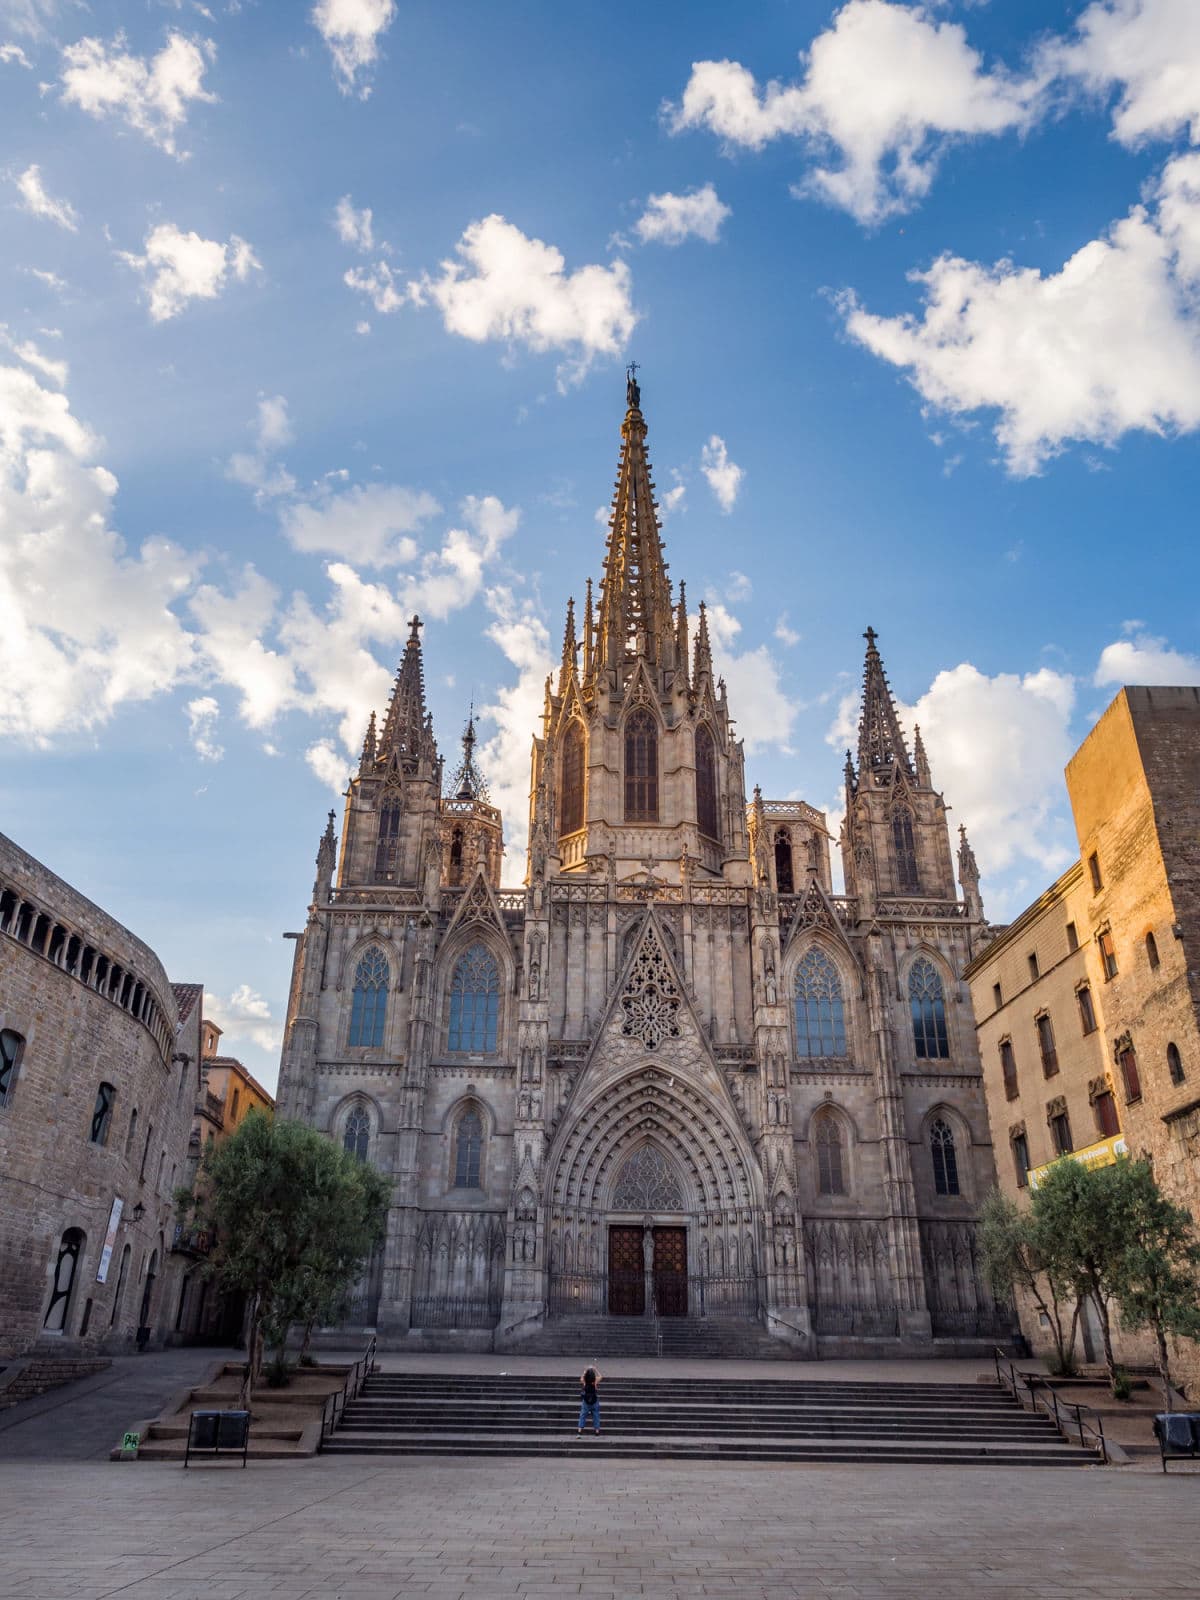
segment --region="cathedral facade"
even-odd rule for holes
[[[419,622],[416,618],[381,726],[372,716],[337,844],[331,811],[305,928],[297,940],[280,1077],[279,1113],[309,1122],[385,1172],[394,1186],[386,1243],[348,1308],[348,1323],[377,1327],[382,1342],[545,1347],[576,1318],[675,1318],[755,1324],[800,1354],[870,1347],[904,1350],[1005,1332],[1008,1314],[992,1303],[978,1258],[974,1218],[995,1177],[970,998],[960,974],[987,936],[974,857],[960,829],[957,884],[945,809],[919,737],[905,741],[872,629],[868,631],[857,755],[847,752],[841,852],[846,893],[834,894],[826,817],[810,805],[749,794],[724,682],[715,677],[703,605],[692,640],[683,584],[674,591],[663,554],[638,386],[630,377],[607,547],[596,595],[589,578],[580,620],[569,602],[560,669],[547,685],[541,730],[533,740],[528,854],[521,886],[502,885],[502,821],[477,767],[470,723],[457,772],[447,783],[425,703]]]

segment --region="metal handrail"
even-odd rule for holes
[[[1056,1389],[1042,1380],[1042,1375],[1023,1372],[998,1346],[994,1348],[994,1361],[998,1384],[1010,1389],[1016,1402],[1023,1408],[1025,1403],[1020,1392],[1022,1384],[1028,1393],[1030,1410],[1036,1414],[1044,1414],[1053,1420],[1057,1430],[1063,1438],[1070,1439],[1070,1425],[1065,1415],[1072,1410],[1075,1414],[1074,1426],[1081,1448],[1088,1448],[1087,1435],[1091,1436],[1104,1464],[1110,1463],[1101,1415],[1094,1408],[1063,1400],[1060,1404]],[[1094,1424],[1083,1420],[1083,1410],[1091,1412],[1095,1418]],[[1039,1388],[1049,1393],[1050,1401],[1039,1400]]]
[[[324,1449],[326,1439],[335,1431],[349,1401],[355,1400],[361,1392],[367,1378],[376,1368],[377,1336],[373,1333],[364,1352],[349,1369],[342,1387],[326,1397],[322,1407],[320,1449]]]

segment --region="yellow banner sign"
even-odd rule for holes
[[[1055,1160],[1069,1160],[1081,1162],[1090,1168],[1111,1165],[1129,1153],[1124,1134],[1118,1134],[1075,1150]],[[1028,1170],[1028,1181],[1030,1189],[1036,1189],[1056,1161]]]

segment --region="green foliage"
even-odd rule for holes
[[[284,1388],[291,1382],[292,1368],[281,1350],[266,1366],[265,1375],[268,1388]]]
[[[1128,1371],[1121,1366],[1117,1366],[1114,1370],[1112,1385],[1112,1391],[1114,1398],[1120,1401],[1127,1401],[1131,1398],[1133,1385],[1132,1378]]]
[[[1078,1161],[1063,1158],[1049,1168],[1033,1195],[1031,1208],[1035,1227],[1051,1268],[1063,1282],[1071,1282],[1078,1298],[1088,1297],[1096,1311],[1101,1329],[1105,1358],[1110,1384],[1115,1380],[1115,1364],[1112,1347],[1110,1305],[1116,1287],[1119,1260],[1127,1242],[1119,1182],[1113,1179],[1121,1165],[1093,1169]]]
[[[197,1225],[211,1228],[217,1243],[207,1268],[224,1287],[247,1296],[251,1321],[251,1353],[244,1395],[248,1399],[250,1378],[259,1376],[264,1335],[281,1344],[292,1321],[308,1322],[335,1308],[382,1237],[390,1189],[376,1170],[333,1144],[322,1134],[299,1123],[274,1120],[252,1110],[228,1140],[206,1152],[195,1191],[181,1194],[182,1210],[193,1212]]]
[[[1035,1216],[994,1190],[985,1198],[978,1225],[978,1237],[990,1286],[997,1299],[1007,1299],[1018,1287],[1026,1292],[1048,1320],[1056,1348],[1048,1364],[1057,1375],[1069,1375],[1075,1370],[1074,1340],[1078,1314],[1078,1301],[1070,1275],[1065,1275],[1045,1241]],[[1069,1320],[1064,1320],[1064,1305],[1074,1303]]]

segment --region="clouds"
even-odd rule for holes
[[[1200,685],[1200,657],[1171,648],[1165,639],[1152,636],[1133,624],[1130,636],[1106,645],[1102,651],[1092,681],[1098,687],[1130,685]]]
[[[186,704],[185,711],[188,721],[188,731],[191,742],[201,760],[212,762],[220,761],[225,752],[217,741],[216,734],[220,711],[218,702],[211,696],[201,696],[193,699]]]
[[[217,53],[211,39],[190,38],[172,30],[159,53],[147,59],[127,52],[123,34],[117,34],[110,44],[89,36],[63,49],[62,98],[98,120],[111,116],[138,132],[167,153],[181,158],[187,154],[178,148],[177,138],[193,104],[215,102],[216,96],[203,87],[205,70]]]
[[[714,433],[702,448],[701,457],[701,470],[722,512],[728,514],[732,511],[737,499],[745,471],[729,459],[725,440]]]
[[[560,386],[581,380],[596,357],[621,353],[636,323],[630,270],[623,261],[568,270],[560,250],[523,232],[497,213],[469,225],[455,247],[455,258],[444,260],[436,274],[426,273],[398,288],[395,276],[385,262],[347,272],[344,279],[350,287],[369,295],[377,311],[388,314],[407,303],[439,309],[446,331],[477,343],[495,341],[540,352],[561,351],[565,358],[559,369]]]
[[[98,727],[122,704],[147,700],[176,684],[195,664],[195,645],[172,608],[191,583],[200,562],[164,537],[148,538],[134,554],[109,522],[118,481],[96,461],[100,441],[72,413],[67,395],[45,388],[27,364],[0,366],[0,521],[6,532],[0,543],[0,611],[6,622],[0,633],[0,734],[41,746],[61,735]]]
[[[926,403],[953,416],[989,409],[999,413],[994,432],[1010,472],[1028,477],[1072,440],[1113,445],[1126,431],[1190,431],[1200,425],[1200,338],[1193,310],[1200,277],[1200,154],[1188,153],[1168,163],[1154,196],[1158,209],[1138,205],[1102,237],[1091,241],[1049,276],[1004,260],[990,267],[947,254],[911,278],[922,290],[923,315],[873,316],[849,293],[837,301],[849,336],[881,359],[906,371]]]
[[[720,600],[710,599],[705,607],[716,673],[726,681],[731,712],[737,720],[737,731],[749,755],[773,747],[786,752],[799,707],[795,697],[784,691],[777,663],[765,644],[741,653],[734,648],[743,625]],[[696,636],[699,618],[688,619],[692,637]]]
[[[731,209],[720,201],[711,182],[681,196],[669,192],[649,195],[645,211],[635,224],[635,231],[642,242],[655,242],[675,247],[693,235],[709,243],[717,242],[722,224],[731,214]]]
[[[203,1001],[203,1016],[221,1029],[223,1051],[234,1056],[233,1044],[247,1040],[266,1052],[277,1054],[281,1043],[281,1027],[272,1015],[269,1003],[261,994],[246,984],[241,984],[227,998],[205,991]]]
[[[746,67],[729,60],[696,62],[679,104],[663,108],[672,133],[706,126],[730,148],[757,150],[781,136],[804,139],[816,159],[799,188],[843,209],[870,225],[911,207],[927,193],[946,142],[956,136],[991,134],[1027,125],[1034,115],[1041,87],[1039,78],[1016,78],[1000,68],[988,72],[959,23],[935,20],[926,10],[876,0],[849,0],[802,58],[803,81],[788,86],[772,80],[762,90]],[[835,154],[836,164],[821,162],[825,149]]]
[[[302,551],[334,553],[360,565],[391,566],[414,561],[421,547],[412,535],[418,533],[426,522],[443,509],[431,494],[400,486],[373,484],[321,492],[313,499],[288,506],[281,515],[281,528],[290,543]]]
[[[217,299],[231,278],[242,283],[261,266],[247,242],[233,234],[227,243],[206,239],[191,231],[185,233],[174,223],[157,224],[145,237],[143,256],[118,251],[119,258],[142,275],[146,288],[151,319],[157,323],[177,316],[191,299]]]
[[[271,498],[291,493],[295,487],[295,481],[291,474],[272,460],[274,453],[292,442],[293,436],[286,397],[280,395],[259,398],[255,428],[256,442],[253,452],[239,452],[232,455],[227,466],[228,477],[254,490],[256,502],[260,504]]]
[[[371,94],[371,85],[365,79],[379,57],[381,36],[390,28],[396,14],[395,0],[318,0],[311,14],[313,23],[321,34],[330,52],[336,81],[341,92],[365,100]]]
[[[541,724],[545,681],[555,665],[548,630],[532,601],[518,596],[507,584],[488,588],[484,601],[492,619],[485,632],[517,672],[516,681],[497,687],[491,700],[479,708],[477,715],[495,730],[479,749],[480,764],[488,780],[493,803],[500,807],[504,818],[506,854],[511,867],[520,863],[527,845],[531,738]]]
[[[340,198],[335,209],[334,226],[342,242],[364,252],[370,252],[374,247],[372,212],[370,208],[355,209],[348,193]]]
[[[1120,143],[1133,147],[1153,138],[1170,138],[1181,132],[1200,144],[1200,9],[1190,0],[1097,0],[1081,13],[1072,37],[1045,45],[1041,58],[1046,66],[1096,96],[1116,91],[1117,99],[1112,115],[1112,134]]]
[[[21,196],[22,208],[36,217],[51,221],[68,231],[75,232],[78,227],[78,217],[73,207],[65,200],[54,199],[46,191],[43,184],[39,165],[32,164],[14,180]]]

